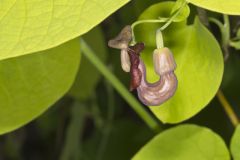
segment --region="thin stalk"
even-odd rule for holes
[[[168,27],[173,21],[176,17],[182,10],[187,3],[185,1],[182,5],[171,18],[169,18],[167,22],[156,31],[156,44],[158,49],[161,48],[165,47],[164,46],[164,43],[162,33],[162,31]]]
[[[161,31],[162,31],[168,27],[178,15],[182,10],[187,3],[186,0],[179,9],[169,18],[163,18],[159,17],[159,19],[154,19],[144,20],[140,20],[135,22],[131,25],[132,31],[132,43],[135,44],[136,42],[134,32],[134,28],[138,25],[144,23],[160,23],[167,22],[162,26],[160,27],[162,28],[157,29]]]
[[[222,21],[221,23],[218,19],[211,17],[210,16],[209,21],[215,24],[219,27],[220,31],[221,33],[222,31],[223,26]]]
[[[225,15],[223,15],[224,23],[224,33],[222,39],[223,39],[222,41],[223,45],[222,46],[225,54],[224,58],[225,62],[228,58],[230,53],[229,52],[228,47],[230,40],[230,24],[228,15],[223,14]]]
[[[156,32],[156,44],[158,49],[161,48],[165,47],[164,46],[164,43],[161,29],[158,29]]]
[[[129,92],[122,84],[108,69],[99,59],[94,53],[91,49],[85,42],[82,38],[80,41],[82,52],[83,55],[96,67],[111,84],[119,93],[129,104],[132,108],[145,122],[151,129],[155,131],[159,131],[160,128],[157,122],[144,108]]]
[[[230,40],[230,24],[228,15],[223,15],[224,23],[222,23],[217,19],[213,18],[209,18],[209,21],[215,24],[219,27],[221,34],[222,38],[221,36],[221,42],[222,48],[224,52],[224,61],[226,61],[227,60],[229,56],[229,52],[228,47]]]
[[[232,108],[232,107],[227,100],[224,95],[222,91],[220,89],[217,93],[217,97],[222,105],[222,106],[230,120],[234,127],[235,127],[239,124],[239,120],[237,116]]]
[[[131,25],[132,31],[132,44],[135,44],[136,42],[134,31],[135,27],[140,24],[145,23],[162,23],[167,21],[169,19],[167,18],[161,18],[159,19],[155,19],[141,20],[135,22]]]
[[[153,19],[143,20],[139,20],[135,22],[131,25],[132,30],[134,30],[135,27],[140,24],[145,23],[161,23],[165,22],[170,18],[161,18],[157,19]]]
[[[170,18],[168,20],[164,25],[160,27],[161,32],[162,31],[168,27],[178,15],[183,9],[184,7],[187,3],[188,2],[184,2],[180,8],[179,7],[179,11],[178,9],[175,14]]]
[[[223,45],[228,46],[228,45],[230,38],[230,24],[228,15],[225,15],[224,13],[223,17],[224,23],[223,28],[224,26],[224,30],[223,41]]]

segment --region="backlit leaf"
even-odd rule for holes
[[[133,158],[133,160],[230,160],[229,152],[223,140],[214,132],[207,128],[194,125],[181,125],[176,127],[169,129],[161,133],[156,136],[141,149]]]
[[[14,57],[46,49],[51,48],[85,33],[95,26],[112,13],[129,1],[130,0],[2,0],[0,7],[0,60],[5,58]]]
[[[13,130],[27,123],[42,113],[67,92],[74,80],[80,60],[80,52],[79,39],[75,39],[55,48],[34,54],[4,60],[0,62],[0,134]]]
[[[209,10],[226,14],[233,15],[240,15],[240,4],[238,0],[185,0],[195,5]]]
[[[240,160],[240,151],[239,153],[240,147],[240,125],[238,125],[238,126],[235,130],[235,131],[231,140],[231,144],[230,146],[231,152],[233,156],[233,159],[236,160]]]

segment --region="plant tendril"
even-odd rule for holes
[[[163,40],[160,40],[161,37],[162,39],[162,35],[160,31],[162,31],[168,27],[179,14],[187,3],[186,0],[177,11],[169,18],[162,17],[158,17],[158,19],[156,19],[140,20],[135,22],[131,25],[132,31],[132,40],[131,44],[136,44],[136,41],[134,31],[135,27],[140,24],[145,23],[160,23],[167,22],[157,30],[156,35],[156,36],[160,38],[157,38],[157,44],[158,42],[160,43],[156,45],[159,46],[161,49],[163,46]]]

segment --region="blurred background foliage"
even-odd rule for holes
[[[88,60],[83,57],[76,81],[69,93],[60,100],[46,112],[38,118],[25,126],[13,132],[4,135],[0,137],[0,160],[51,160],[55,159],[66,160],[76,160],[80,159],[89,160],[122,160],[129,159],[148,141],[156,134],[148,128],[145,124],[102,76],[97,70]],[[145,9],[150,5],[159,2],[159,0],[133,0],[109,17],[99,25],[83,36],[84,39],[112,71],[123,82],[125,86],[129,86],[129,76],[123,72],[120,66],[119,51],[108,48],[106,42],[120,31],[125,25],[133,23],[142,12]],[[234,129],[216,97],[214,98],[209,105],[193,118],[189,119],[186,123],[193,123],[208,127],[223,137],[228,146]],[[230,48],[230,55],[228,60],[225,64],[224,76],[221,87],[237,114],[240,115],[240,110],[239,106],[240,102],[239,96],[240,96],[239,72],[240,68],[240,52]],[[236,35],[237,29],[239,27],[240,17],[230,17],[232,29],[232,36]],[[220,42],[219,30],[216,25],[211,24],[210,28]],[[208,14],[221,20],[218,14],[208,12]],[[197,13],[195,7],[190,6],[192,15]],[[160,125],[163,130],[173,125]]]

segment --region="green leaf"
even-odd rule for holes
[[[0,61],[0,111],[0,134],[2,134],[13,130],[27,123],[42,113],[55,102],[67,92],[74,80],[80,60],[80,52],[79,39],[75,39],[55,48],[34,54]]]
[[[208,128],[187,124],[189,125],[181,125],[167,130],[163,132],[156,136],[149,142],[134,156],[133,160],[192,160],[230,160],[229,152],[222,138]]]
[[[240,151],[239,153],[240,145],[240,125],[238,125],[236,129],[235,130],[235,131],[231,140],[230,149],[234,160],[240,160]]]
[[[97,84],[97,83],[101,76],[98,70],[92,64],[88,59],[83,56],[81,60],[81,64],[75,82],[72,87],[69,93],[69,94],[75,98],[80,100],[84,100],[90,97]],[[107,51],[104,36],[100,27],[97,27],[92,30],[83,36],[83,38],[89,45],[92,49],[102,61],[105,61],[107,56]],[[86,76],[86,75],[90,75],[91,76]]]
[[[152,19],[167,18],[167,19],[169,18],[174,14],[176,10],[180,8],[182,5],[182,3],[180,2],[176,3],[169,1],[167,2],[163,2],[155,4],[151,6],[144,11],[144,14],[141,14],[141,19],[150,19],[150,16]],[[189,16],[190,10],[188,6],[189,5],[185,5],[181,12],[172,20],[175,22],[179,22],[184,20]],[[161,8],[161,10],[158,9]]]
[[[25,1],[17,0],[6,0],[1,2],[0,9],[0,59],[6,59],[6,58],[18,56],[46,49],[53,47],[79,36],[85,33],[98,24],[108,16],[130,0],[67,0],[23,0]]]
[[[226,14],[233,15],[240,15],[240,5],[239,1],[235,0],[186,0],[186,1],[202,8],[208,9],[209,10]]]
[[[196,18],[193,25],[187,26],[185,22],[171,24],[167,29],[163,31],[163,37],[166,48],[167,46],[173,52],[177,65],[176,73],[178,81],[178,87],[174,96],[169,100],[160,106],[150,107],[151,111],[162,121],[166,123],[178,123],[190,118],[203,109],[211,100],[215,95],[220,85],[223,74],[223,59],[220,47],[212,34],[199,22],[198,18]],[[156,29],[162,25],[154,24],[144,24],[137,27],[136,37],[137,41],[145,42],[146,47],[141,56],[146,65],[147,79],[150,82],[156,82],[159,78],[154,71],[152,59],[152,51],[156,48],[155,41],[155,35]],[[139,19],[148,18],[152,19],[160,15],[170,13],[173,3],[167,2],[154,5],[159,10],[148,10],[141,15]],[[149,13],[152,11],[152,14]]]

